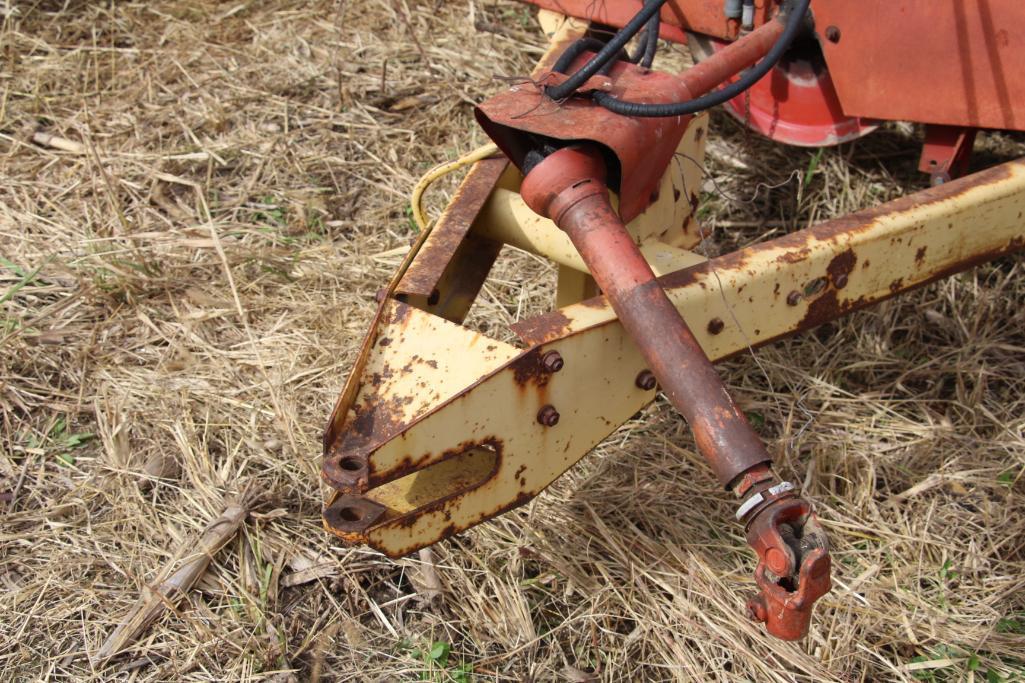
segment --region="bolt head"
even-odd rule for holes
[[[836,288],[841,289],[847,285],[848,281],[848,276],[845,274],[840,274],[835,278],[835,283]]]
[[[561,355],[558,351],[550,351],[543,354],[541,361],[543,369],[548,372],[552,373],[560,371],[564,366],[564,361]]]
[[[636,387],[646,391],[654,390],[657,385],[657,381],[653,373],[649,370],[642,370],[637,376],[635,380]]]
[[[716,335],[722,332],[726,324],[721,319],[717,317],[710,320],[707,327],[709,333],[715,335]]]
[[[792,290],[787,296],[786,301],[788,305],[792,306],[796,306],[801,300],[801,294],[796,290]]]
[[[537,421],[544,426],[549,427],[555,426],[559,421],[560,415],[554,407],[550,405],[544,405],[539,411],[537,417]]]
[[[835,44],[839,42],[841,37],[841,33],[838,27],[834,26],[828,26],[825,31],[825,36],[827,40]]]
[[[765,559],[766,564],[773,573],[779,576],[783,576],[788,573],[789,565],[789,561],[787,556],[784,552],[777,548],[771,548],[766,552]]]

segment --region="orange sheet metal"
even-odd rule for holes
[[[1025,3],[1020,0],[866,0],[815,0],[812,5],[817,33],[844,112],[852,116],[987,128],[1025,130]]]

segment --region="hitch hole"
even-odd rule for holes
[[[792,577],[781,577],[777,583],[781,587],[788,592],[792,593],[797,590],[797,586],[795,582]]]
[[[354,507],[343,507],[338,512],[338,516],[343,520],[349,522],[357,522],[361,520],[364,515],[362,510]]]
[[[339,462],[339,466],[344,470],[352,472],[361,470],[364,466],[363,462],[359,459],[354,457],[344,457]]]

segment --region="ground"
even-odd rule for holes
[[[681,419],[660,399],[531,504],[434,547],[431,569],[420,556],[393,562],[363,548],[347,548],[320,529],[319,436],[375,307],[374,298],[413,237],[407,194],[422,171],[484,143],[471,106],[529,69],[544,44],[529,8],[507,0],[325,2],[157,0],[146,2],[11,0],[0,4],[0,406],[0,582],[0,667],[6,680],[497,680],[999,681],[1025,676],[1025,273],[1022,258],[1005,258],[724,364],[721,372],[777,457],[784,475],[802,483],[832,537],[836,587],[819,605],[810,636],[796,645],[771,640],[741,614],[754,563],[727,499],[701,461]],[[716,111],[701,215],[712,252],[758,241],[925,186],[915,169],[920,129],[893,123],[861,141],[821,151],[785,148],[755,137]],[[213,557],[198,583],[117,656],[102,663],[96,651],[132,607],[188,556],[206,525],[239,499],[253,511]],[[506,254],[474,313],[474,322],[497,330],[550,304],[554,270],[534,256]],[[1023,137],[992,133],[978,142],[978,166],[1021,155]],[[449,181],[428,198],[434,216],[453,186]]]

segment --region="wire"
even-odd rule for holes
[[[648,104],[621,100],[604,92],[596,91],[593,95],[594,100],[602,106],[620,115],[635,117],[662,117],[691,115],[724,103],[745,92],[773,68],[796,37],[801,28],[811,0],[798,0],[790,12],[784,32],[762,60],[735,82],[721,89],[691,100],[681,102]]]
[[[418,228],[422,232],[428,228],[429,221],[423,208],[422,202],[424,193],[429,186],[442,177],[459,169],[493,155],[498,152],[498,147],[493,143],[489,143],[472,151],[453,161],[445,162],[436,166],[423,175],[413,188],[410,199],[412,216]]]
[[[569,96],[610,61],[616,58],[629,41],[641,30],[651,17],[659,11],[666,0],[651,0],[593,57],[582,67],[561,84],[547,88],[546,93],[552,100],[561,100]]]

